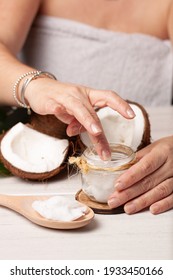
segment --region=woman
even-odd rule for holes
[[[133,118],[134,114],[128,104],[109,88],[119,93],[122,97],[137,101],[143,104],[171,104],[172,94],[172,66],[171,62],[172,54],[169,40],[173,39],[173,1],[169,0],[138,0],[69,0],[65,1],[59,0],[20,0],[12,1],[0,0],[0,49],[1,67],[0,71],[1,97],[1,104],[14,105],[20,105],[41,114],[53,114],[68,125],[67,132],[69,136],[78,134],[82,127],[87,130],[93,143],[96,144],[98,153],[104,161],[110,157],[110,153],[107,141],[93,107],[109,106],[118,111],[126,118]],[[157,214],[173,208],[173,177],[172,164],[173,136],[155,142],[138,153],[139,162],[132,167],[118,179],[116,190],[109,199],[108,204],[113,208],[125,203],[125,211],[129,214],[137,212],[146,207],[150,207],[152,213]],[[58,81],[48,74],[36,72],[41,69],[51,72],[57,77]],[[15,58],[20,51],[21,62]],[[25,78],[29,80],[28,85]],[[11,93],[13,87],[13,97]],[[92,88],[100,88],[96,90]]]

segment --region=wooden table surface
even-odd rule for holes
[[[35,225],[20,215],[4,207],[0,207],[0,259],[3,260],[15,259],[13,260],[26,259],[40,260],[44,259],[69,260],[78,259],[82,260],[87,259],[107,259],[124,260],[143,259],[148,260],[173,259],[173,210],[154,216],[148,210],[134,215],[121,214],[113,215],[102,215],[96,214],[94,219],[88,226],[75,230],[52,230]],[[69,179],[65,173],[59,177],[44,183],[40,183],[21,180],[14,177],[0,178],[0,193],[3,194],[66,194],[74,195],[81,187],[80,176],[69,176]],[[152,140],[169,135],[173,134],[173,107],[163,108],[147,108],[150,117],[152,132]]]

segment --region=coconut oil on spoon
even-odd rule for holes
[[[35,201],[41,201],[45,200],[45,201],[51,198],[51,196],[28,196],[4,195],[0,195],[0,205],[8,208],[20,214],[32,222],[38,225],[49,228],[58,229],[73,229],[82,227],[88,224],[92,220],[94,216],[94,212],[89,208],[87,206],[87,209],[86,214],[77,219],[72,221],[64,221],[54,220],[48,219],[42,216],[36,211],[34,209],[32,206]]]

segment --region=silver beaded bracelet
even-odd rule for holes
[[[27,87],[31,81],[36,79],[40,77],[48,77],[52,79],[56,80],[56,77],[52,74],[48,72],[40,71],[30,71],[20,76],[15,83],[13,89],[13,96],[18,105],[20,105],[22,107],[27,109],[28,114],[31,114],[31,109],[29,105],[27,103],[26,105],[25,96],[25,92]],[[22,87],[20,95],[19,95],[18,90],[20,82],[27,76],[31,76],[31,77],[26,79],[23,84]],[[20,96],[20,99],[22,100],[19,100],[19,96]]]

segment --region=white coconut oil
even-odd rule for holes
[[[67,222],[75,220],[85,215],[87,211],[87,207],[84,205],[75,200],[75,198],[73,197],[61,196],[62,195],[58,196],[54,196],[49,198],[50,199],[42,200],[37,200],[32,203],[32,206],[34,210],[38,212],[41,216],[47,219],[61,221]]]
[[[94,147],[87,148],[84,152],[81,158],[84,160],[87,167],[85,170],[81,168],[82,188],[83,192],[92,200],[102,203],[106,203],[110,195],[114,192],[115,188],[115,182],[118,177],[127,169],[134,163],[135,155],[134,151],[130,147],[120,144],[110,144],[111,152],[111,156],[112,156],[110,161],[104,161],[100,159],[95,150]]]

